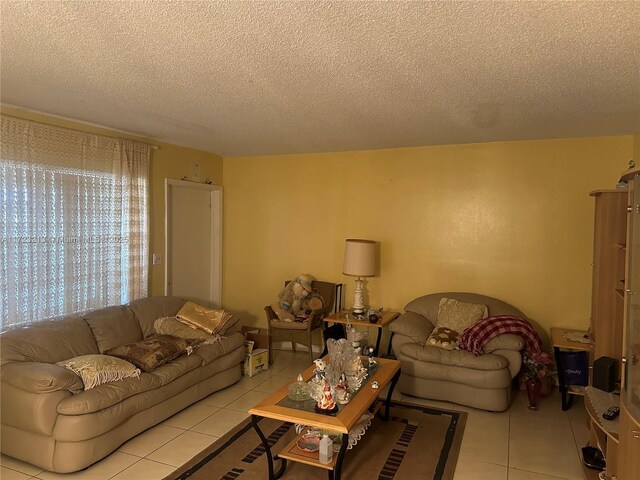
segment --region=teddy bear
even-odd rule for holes
[[[303,320],[315,314],[324,310],[325,303],[323,298],[320,294],[316,293],[312,293],[303,299],[300,306],[302,313],[296,317],[299,321],[301,319]]]
[[[312,276],[307,274],[300,274],[285,286],[278,294],[278,302],[274,302],[271,307],[281,321],[293,322],[297,319],[303,319],[316,312],[323,309],[324,303],[320,295],[312,293],[312,282],[316,279]]]

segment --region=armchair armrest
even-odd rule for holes
[[[397,317],[399,318],[389,325],[389,328],[393,333],[403,335],[409,337],[417,343],[424,344],[434,328],[434,325],[425,317],[419,314],[412,312],[407,312]]]
[[[312,330],[318,328],[323,325],[323,320],[326,316],[326,313],[323,311],[318,311],[313,313],[309,316],[309,317],[307,321],[310,323],[310,327]]]
[[[497,350],[519,351],[523,349],[526,344],[521,336],[513,334],[505,333],[492,338],[483,348],[484,353],[491,353]]]
[[[0,370],[0,377],[2,381],[22,390],[34,393],[47,393],[62,390],[67,390],[74,392],[83,390],[84,386],[80,377],[70,370],[55,364],[35,362],[14,362],[2,366]]]
[[[305,321],[287,322],[280,321],[270,304],[264,307],[267,320],[268,329],[272,329],[271,322],[278,322],[278,325],[291,325],[285,329],[302,330],[314,330],[322,325],[322,321],[325,316],[325,311],[317,311],[312,313]]]
[[[264,310],[268,321],[273,320],[277,320],[277,317],[275,313],[270,305],[268,305],[264,307]]]

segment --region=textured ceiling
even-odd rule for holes
[[[637,133],[640,129],[640,2],[431,2],[223,1],[45,1],[1,1],[1,98],[3,103],[103,125],[173,143],[229,155],[313,152],[507,140]]]

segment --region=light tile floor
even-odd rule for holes
[[[540,411],[528,411],[525,392],[514,392],[515,398],[510,409],[502,413],[485,412],[445,402],[435,402],[394,393],[394,399],[418,404],[461,410],[469,413],[454,480],[547,480],[570,479],[584,480],[579,453],[588,438],[586,414],[580,397],[568,412],[561,412],[559,395],[556,390],[552,396],[542,400]],[[5,456],[0,457],[0,479],[5,480],[154,480],[161,479],[189,460],[246,417],[248,409],[283,384],[291,380],[308,365],[308,354],[276,350],[273,366],[268,371],[253,378],[244,377],[231,387],[215,393],[132,439],[106,458],[83,471],[68,475],[54,474]]]

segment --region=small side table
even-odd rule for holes
[[[591,352],[593,348],[592,343],[582,343],[568,340],[564,335],[570,332],[579,332],[575,329],[571,329],[552,327],[550,331],[558,373],[559,390],[561,394],[562,410],[565,411],[571,407],[573,399],[572,395],[576,395],[585,396],[584,391],[585,387],[579,386],[566,385],[564,377],[564,373],[562,365],[562,350]],[[587,332],[580,331],[580,333],[587,334]]]
[[[382,335],[382,329],[394,321],[400,316],[400,312],[390,311],[383,311],[382,315],[376,323],[372,323],[367,320],[357,320],[350,310],[341,310],[340,312],[331,314],[323,319],[324,322],[340,323],[345,325],[347,324],[377,328],[377,337],[374,355],[379,357],[378,353]],[[387,354],[390,354],[391,344],[391,338],[390,338],[387,350]]]

